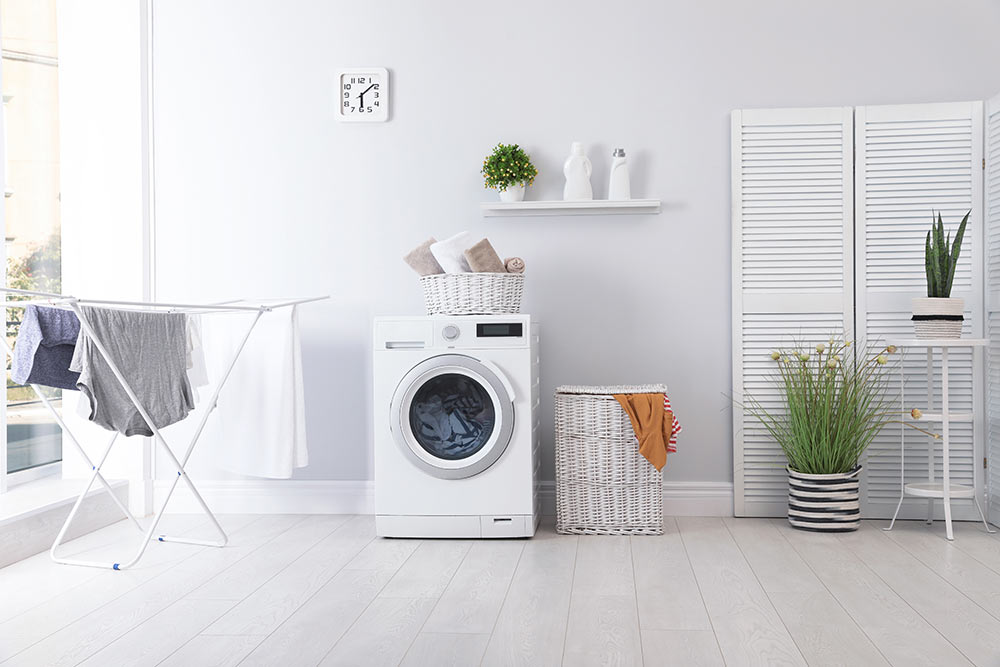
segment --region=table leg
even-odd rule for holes
[[[948,365],[948,347],[942,347],[942,395],[941,399],[942,411],[942,452],[943,498],[946,529],[947,540],[954,540],[952,526],[950,499],[950,472],[949,449],[949,395],[948,378],[949,374]]]
[[[927,391],[927,411],[933,411],[934,407],[934,396],[933,377],[934,373],[933,360],[933,348],[927,348],[926,353]],[[934,460],[935,438],[928,436],[927,451],[928,483],[933,483],[935,475],[934,468]],[[933,519],[934,499],[928,499],[927,504],[927,515],[926,522],[928,525],[932,524]]]

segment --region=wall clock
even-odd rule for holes
[[[340,71],[338,77],[338,96],[337,115],[339,120],[350,122],[383,122],[388,120],[389,88],[389,78],[387,68],[345,68]]]

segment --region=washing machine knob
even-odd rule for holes
[[[446,325],[442,330],[442,335],[445,340],[449,341],[453,341],[457,339],[460,334],[460,330],[457,326],[453,325]]]

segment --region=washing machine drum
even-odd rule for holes
[[[411,370],[398,385],[391,404],[391,426],[395,441],[404,454],[418,467],[435,477],[453,479],[470,477],[486,470],[500,458],[510,441],[514,423],[513,397],[499,368],[466,355],[448,354],[426,359]]]

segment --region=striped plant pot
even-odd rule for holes
[[[964,299],[958,297],[944,298],[920,297],[912,299],[913,322],[916,338],[921,339],[956,339],[961,338],[963,321],[964,305]]]
[[[848,473],[825,474],[811,474],[799,473],[787,467],[789,486],[788,509],[788,521],[794,528],[823,532],[847,532],[857,530],[860,525],[859,480],[861,465]]]

